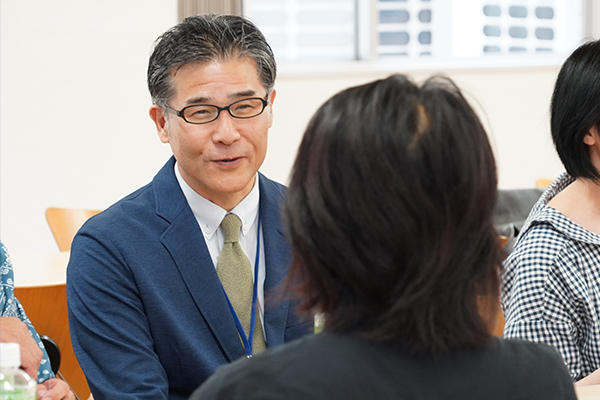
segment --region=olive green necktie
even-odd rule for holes
[[[221,223],[221,227],[224,235],[224,242],[223,247],[217,261],[217,273],[229,299],[243,327],[247,338],[250,327],[253,289],[253,278],[251,265],[249,260],[239,244],[239,236],[241,228],[241,221],[237,215],[231,213],[226,215]],[[266,348],[261,321],[256,309],[255,324],[252,343],[253,353],[258,353]]]

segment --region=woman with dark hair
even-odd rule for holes
[[[197,399],[402,399],[506,399],[510,398],[575,399],[572,384],[557,353],[549,347],[518,341],[507,341],[491,336],[489,328],[498,299],[497,269],[501,251],[492,220],[496,191],[496,173],[493,155],[482,125],[458,89],[448,78],[432,78],[419,87],[400,74],[343,91],[320,107],[306,129],[293,169],[284,210],[294,257],[288,281],[298,296],[299,309],[310,315],[318,312],[325,320],[324,332],[220,369],[192,398]]]
[[[502,278],[502,300],[506,321],[504,333],[506,337],[521,338],[552,345],[559,351],[570,371],[572,379],[580,385],[600,384],[600,133],[600,41],[593,41],[582,45],[571,54],[560,70],[553,93],[551,107],[551,132],[555,147],[566,171],[547,188],[533,208],[517,239],[513,253],[507,258]]]

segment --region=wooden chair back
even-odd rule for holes
[[[542,189],[547,187],[552,183],[553,179],[545,178],[538,178],[536,181],[536,188],[540,188]]]
[[[63,284],[44,286],[15,287],[14,292],[17,298],[26,311],[27,315],[40,335],[47,335],[55,341],[60,350],[61,356],[60,371],[73,390],[80,398],[84,399],[88,397],[90,393],[85,376],[75,356],[70,338],[67,310],[66,293],[66,286]]]
[[[493,335],[502,337],[505,323],[505,319],[501,307],[500,302],[498,297],[497,307],[495,311],[496,312],[494,325],[491,329]],[[502,246],[505,246],[509,238],[505,236],[500,236],[499,239]]]
[[[494,327],[492,329],[492,334],[496,336],[502,337],[503,335],[505,320],[500,304],[498,304],[498,307],[496,311],[496,318]]]
[[[86,209],[74,209],[68,208],[48,207],[45,213],[46,219],[52,233],[60,251],[70,251],[72,241],[76,233],[86,220],[92,216],[98,214],[102,210]]]

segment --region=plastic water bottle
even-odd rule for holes
[[[20,364],[20,348],[18,343],[0,343],[0,400],[36,400],[36,381],[31,378],[27,373],[19,368]]]
[[[325,317],[324,315],[320,313],[316,313],[314,316],[314,333],[317,334],[323,331],[323,330],[325,326]]]

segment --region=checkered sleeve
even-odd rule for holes
[[[586,370],[580,343],[580,329],[586,318],[578,299],[585,297],[585,287],[578,278],[578,253],[571,250],[569,241],[565,237],[548,225],[541,224],[532,226],[520,240],[517,247],[505,262],[502,274],[502,305],[506,320],[504,336],[508,338],[518,338],[550,345],[558,350],[568,368],[573,379],[577,380],[591,372]]]

